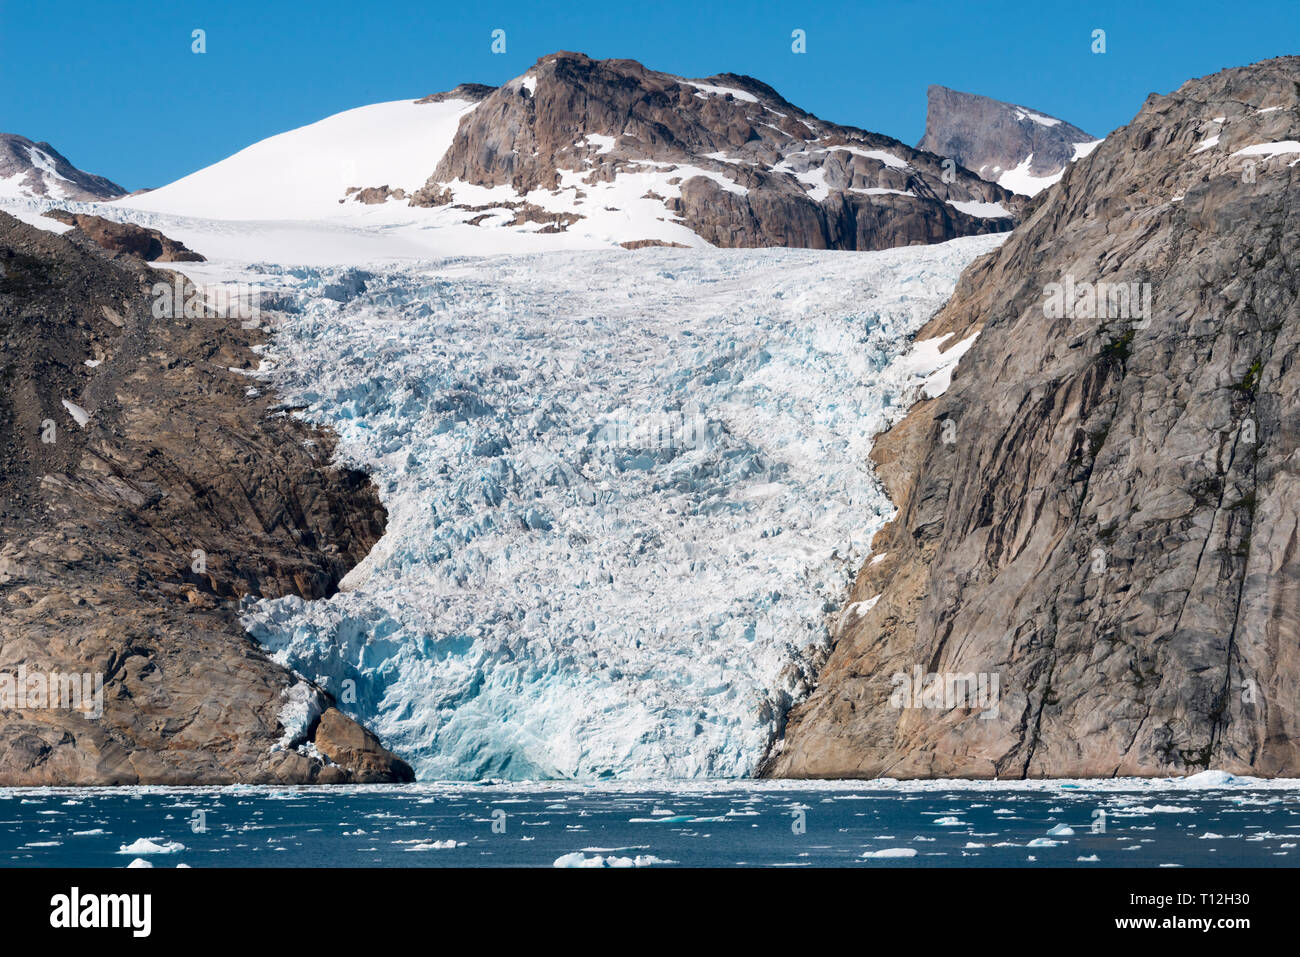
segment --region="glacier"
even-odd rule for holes
[[[728,778],[748,776],[781,736],[788,709],[809,691],[837,632],[841,607],[874,533],[894,511],[867,461],[874,434],[895,420],[961,350],[912,349],[911,337],[948,297],[962,268],[1006,238],[988,236],[863,254],[785,249],[577,251],[344,266],[185,264],[195,281],[236,280],[272,289],[280,306],[258,371],[297,413],[338,433],[339,462],[370,472],[389,513],[388,531],[332,598],[245,601],[243,625],[275,658],[324,688],[414,767],[420,780]]]

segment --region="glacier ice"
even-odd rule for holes
[[[993,236],[867,254],[776,249],[566,252],[372,265],[362,269],[255,266],[236,278],[271,288],[292,305],[262,352],[262,373],[290,404],[339,433],[338,458],[371,472],[389,513],[389,531],[331,599],[307,602],[293,596],[245,604],[244,626],[281,661],[325,688],[414,766],[420,779],[737,777],[750,774],[781,731],[788,708],[810,688],[849,584],[892,508],[867,465],[872,436],[904,411],[942,361],[903,361],[911,336],[950,294],[961,268],[1005,238]]]

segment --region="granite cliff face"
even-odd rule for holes
[[[11,196],[44,197],[59,200],[94,201],[110,199],[125,195],[126,190],[106,178],[79,170],[48,143],[32,141],[20,135],[0,133],[0,195]]]
[[[86,674],[102,679],[102,714],[88,716],[39,697],[0,696],[0,785],[287,783],[410,780],[410,769],[332,707],[329,697],[271,660],[245,634],[236,614],[240,597],[256,595],[327,596],[384,531],[385,513],[364,476],[331,468],[331,437],[294,421],[240,371],[252,368],[261,332],[236,319],[172,309],[173,318],[155,318],[156,283],[171,278],[124,257],[111,261],[86,238],[72,239],[38,230],[0,213],[0,675],[19,677]]]
[[[1033,195],[1057,181],[1066,167],[1096,146],[1097,138],[1066,122],[1028,108],[932,84],[928,90],[926,131],[917,148],[952,159],[983,178],[1018,193]]]
[[[1270,775],[1300,775],[1300,559],[1300,216],[1300,58],[1290,56],[1193,80],[1168,96],[1152,95],[1132,122],[1066,171],[1060,183],[1034,202],[1025,222],[1001,248],[968,268],[953,297],[918,338],[951,334],[950,344],[981,330],[945,395],[921,403],[877,444],[873,457],[899,512],[874,542],[877,557],[862,569],[851,599],[843,633],[812,697],[796,710],[766,773],[794,777],[1014,777],[1184,774],[1210,768]],[[932,695],[906,700],[917,676],[997,678],[993,698]]]
[[[1009,192],[891,138],[823,121],[784,100],[774,89],[752,78],[728,74],[693,81],[654,71],[632,60],[594,60],[581,54],[563,52],[542,58],[525,74],[490,93],[461,120],[457,134],[426,185],[411,198],[411,205],[459,209],[476,224],[509,209],[516,225],[531,222],[550,232],[568,231],[592,213],[583,203],[632,205],[639,200],[654,200],[662,218],[681,222],[710,243],[722,247],[785,246],[825,249],[880,249],[1008,230],[1022,202]]]

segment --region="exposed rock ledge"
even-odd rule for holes
[[[76,214],[59,208],[45,213],[47,217],[72,226],[78,232],[111,254],[120,254],[151,262],[203,262],[205,257],[189,249],[181,242],[174,240],[157,230],[130,223],[121,223],[90,214]]]
[[[768,762],[766,774],[789,777],[1016,777],[1186,774],[1208,768],[1267,775],[1300,776],[1300,458],[1300,290],[1296,193],[1300,180],[1300,58],[1287,57],[1194,80],[1168,96],[1152,95],[1134,120],[1074,166],[1031,206],[1026,221],[999,250],[971,265],[951,300],[919,337],[983,329],[944,396],[918,404],[872,453],[899,513],[873,543],[880,559],[862,568],[850,601],[879,600],[846,628],[812,696],[792,714],[783,746]],[[893,675],[921,672],[999,676],[997,717],[978,707],[896,707]],[[1045,316],[1046,289],[1069,278],[1078,282],[1151,283],[1150,322],[1108,306],[1104,318]]]
[[[274,662],[243,632],[235,612],[241,595],[325,597],[380,536],[387,516],[364,475],[331,468],[331,438],[284,415],[242,370],[257,362],[249,347],[263,337],[234,318],[153,319],[151,285],[172,275],[126,259],[110,261],[86,240],[52,235],[0,213],[0,446],[0,674],[89,673],[103,676],[103,714],[96,719],[63,708],[0,709],[0,785],[63,785],[377,782],[412,779],[411,769],[337,711],[320,689],[298,687],[318,719],[289,729],[280,722],[295,676]]]

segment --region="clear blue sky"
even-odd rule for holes
[[[1129,121],[1149,92],[1169,92],[1190,77],[1300,50],[1300,0],[1255,0],[1245,3],[1158,0],[879,2],[792,2],[683,0],[598,2],[368,2],[276,0],[0,0],[0,130],[50,142],[82,169],[108,176],[129,189],[162,185],[270,135],[367,103],[422,96],[467,81],[500,84],[558,48],[639,60],[653,68],[694,77],[729,71],[757,76],[800,106],[826,119],[878,131],[914,144],[923,133],[926,87],[932,82],[1020,103],[1063,118],[1099,136]],[[791,30],[806,30],[807,54],[791,53]],[[191,30],[206,30],[207,53],[191,53]],[[1106,29],[1107,53],[1092,54],[1090,33]],[[491,53],[491,31],[506,30],[506,54]]]

